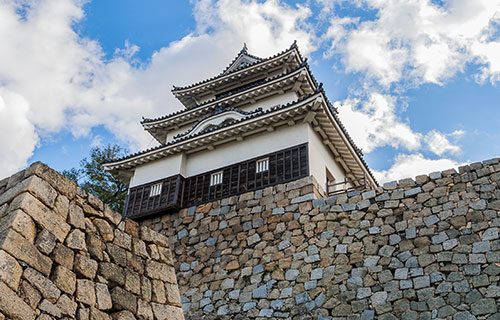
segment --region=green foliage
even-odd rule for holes
[[[62,174],[75,182],[84,190],[96,196],[111,208],[118,212],[122,213],[127,190],[127,186],[103,169],[102,164],[112,159],[125,155],[127,151],[118,145],[109,145],[101,147],[95,147],[90,150],[89,156],[81,160],[79,169],[73,168],[63,171]]]

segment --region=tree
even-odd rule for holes
[[[64,170],[62,174],[77,183],[77,185],[87,192],[93,194],[114,210],[121,213],[122,212],[127,190],[127,186],[108,172],[104,170],[102,164],[108,161],[125,155],[127,151],[118,145],[109,145],[101,147],[95,147],[90,150],[89,157],[81,160],[79,164],[80,168],[72,168],[68,170]]]

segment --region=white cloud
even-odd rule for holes
[[[372,170],[377,180],[382,184],[387,182],[415,176],[423,174],[428,174],[437,171],[442,171],[447,169],[456,168],[463,164],[450,159],[439,159],[435,160],[426,158],[420,153],[414,154],[400,154],[396,156],[394,164],[390,169],[383,171]]]
[[[376,17],[372,20],[346,24],[345,17],[331,16],[331,26],[326,36],[331,40],[331,51],[341,56],[347,70],[366,74],[367,78],[374,80],[387,89],[393,84],[403,81],[409,84],[418,85],[424,83],[442,84],[449,78],[463,69],[466,63],[478,63],[482,66],[480,79],[500,80],[500,64],[498,60],[500,42],[491,35],[498,31],[498,22],[500,18],[500,0],[451,0],[440,6],[428,0],[410,0],[406,1],[392,0],[383,1],[377,0],[363,0],[363,8],[377,11]]]
[[[442,133],[435,130],[431,130],[428,134],[425,135],[424,139],[428,146],[429,150],[439,156],[443,155],[444,153],[457,154],[461,152],[460,146],[455,145],[449,141],[448,137],[452,137],[457,138],[466,133],[460,130],[455,131],[452,133],[447,135]]]
[[[354,99],[349,99],[342,101],[335,102],[334,105],[338,108],[340,117],[352,137],[357,144],[365,152],[369,153],[378,147],[387,146],[391,146],[397,149],[402,148],[413,151],[421,148],[421,134],[415,132],[410,128],[409,124],[405,123],[396,116],[396,99],[389,95],[383,95],[379,93],[371,93],[366,100]]]
[[[301,51],[306,54],[317,48],[313,30],[305,21],[312,13],[307,7],[290,7],[276,0],[257,2],[223,0],[215,2],[203,0],[195,3],[196,31],[160,49],[153,55],[149,64],[135,68],[134,54],[138,48],[132,44],[126,43],[123,49],[118,48],[113,59],[106,61],[99,43],[90,39],[78,37],[72,27],[84,17],[82,6],[84,2],[77,0],[43,0],[24,2],[13,1],[0,1],[0,81],[2,105],[0,121],[5,122],[11,117],[15,117],[16,121],[0,127],[0,148],[12,152],[3,152],[0,158],[0,177],[5,176],[24,166],[34,150],[40,135],[57,133],[62,130],[69,130],[77,137],[88,135],[92,127],[102,125],[134,150],[148,146],[151,142],[151,137],[143,131],[139,123],[141,116],[149,117],[160,116],[182,107],[169,92],[172,85],[185,85],[219,73],[241,48],[244,41],[255,55],[268,56],[286,48],[297,38]],[[27,5],[26,13],[22,18],[18,11],[20,5]],[[16,145],[11,145],[12,140],[4,138],[16,136]]]
[[[35,128],[32,123],[28,120],[28,116],[29,109],[27,101],[20,95],[1,87],[0,88],[0,146],[2,150],[0,157],[0,177],[5,176],[15,171],[21,166],[25,166],[27,159],[31,156],[39,138],[35,132]]]

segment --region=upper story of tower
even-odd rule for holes
[[[245,112],[252,111],[256,105],[264,110],[281,103],[287,103],[311,94],[318,88],[318,84],[311,74],[307,63],[307,59],[303,59],[295,42],[290,48],[273,56],[263,59],[250,54],[245,46],[225,69],[217,76],[183,87],[174,87],[172,93],[183,104],[185,109],[153,119],[143,119],[142,126],[160,143],[166,143],[196,124],[217,110],[235,108]]]

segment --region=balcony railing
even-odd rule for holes
[[[173,176],[135,187],[131,188],[125,202],[123,216],[129,218],[137,218],[156,213],[157,212],[180,208],[182,199],[179,190],[183,189],[184,178],[180,175]],[[161,191],[159,195],[151,196],[151,188],[157,184],[161,184]]]
[[[344,181],[336,183],[327,182],[327,195],[330,196],[347,192],[356,191],[361,191],[371,189],[371,184],[364,173],[362,178],[352,179],[349,180],[345,178]]]
[[[283,150],[277,152],[252,159],[185,179],[183,199],[183,207],[187,207],[214,200],[219,199],[238,194],[297,179],[308,175],[308,165],[307,144]],[[210,177],[212,173],[223,171],[222,183],[210,187]],[[269,164],[268,170],[261,172],[257,172],[257,161],[264,158],[269,158]]]

